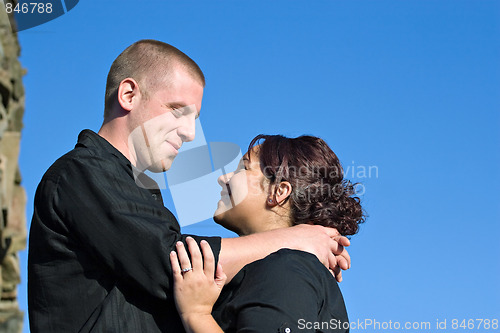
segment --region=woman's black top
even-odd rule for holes
[[[335,279],[314,255],[302,251],[283,249],[244,267],[223,290],[220,297],[214,307],[213,316],[225,332],[265,333],[320,332],[349,332],[349,323],[342,295]]]

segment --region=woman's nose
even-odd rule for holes
[[[226,185],[229,181],[233,173],[231,172],[232,173],[225,174],[218,177],[218,181],[219,185],[225,188]]]

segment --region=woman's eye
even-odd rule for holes
[[[239,168],[234,172],[237,173],[238,173],[244,170],[246,170],[248,169],[244,166]]]

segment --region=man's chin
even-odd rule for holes
[[[162,161],[161,159],[161,170],[163,170],[158,172],[164,172],[170,169],[172,164],[172,162],[171,160],[167,160],[163,159]]]
[[[154,173],[161,173],[167,171],[171,168],[171,163],[172,162],[163,160],[159,162],[158,162],[148,166],[149,167],[144,168],[144,170],[148,169],[147,170]]]

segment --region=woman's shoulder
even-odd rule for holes
[[[232,321],[239,314],[246,309],[254,309],[256,317],[261,318],[265,310],[273,309],[274,320],[291,322],[295,327],[300,319],[310,322],[329,322],[333,320],[347,321],[347,315],[342,295],[335,279],[314,255],[299,250],[282,249],[248,265],[237,275],[231,292],[216,308],[216,317],[219,322]]]
[[[288,249],[281,249],[281,250],[274,252],[262,259],[249,264],[245,268],[249,270],[259,270],[264,269],[272,271],[278,271],[281,269],[289,271],[292,268],[306,268],[331,275],[324,265],[318,260],[316,256],[310,253],[298,250]]]
[[[279,287],[283,287],[289,285],[303,286],[304,281],[311,284],[309,285],[316,286],[318,290],[333,286],[337,287],[337,282],[323,264],[319,261],[315,255],[303,251],[288,249],[282,249],[269,255],[262,259],[249,264],[243,268],[246,283],[255,284],[253,283],[272,285]]]
[[[260,297],[267,299],[287,299],[307,297],[314,299],[321,303],[326,299],[344,302],[336,280],[327,268],[312,254],[298,250],[282,249],[247,265],[240,271],[224,289],[220,298],[221,303],[225,303],[229,299],[233,299],[253,301]]]

